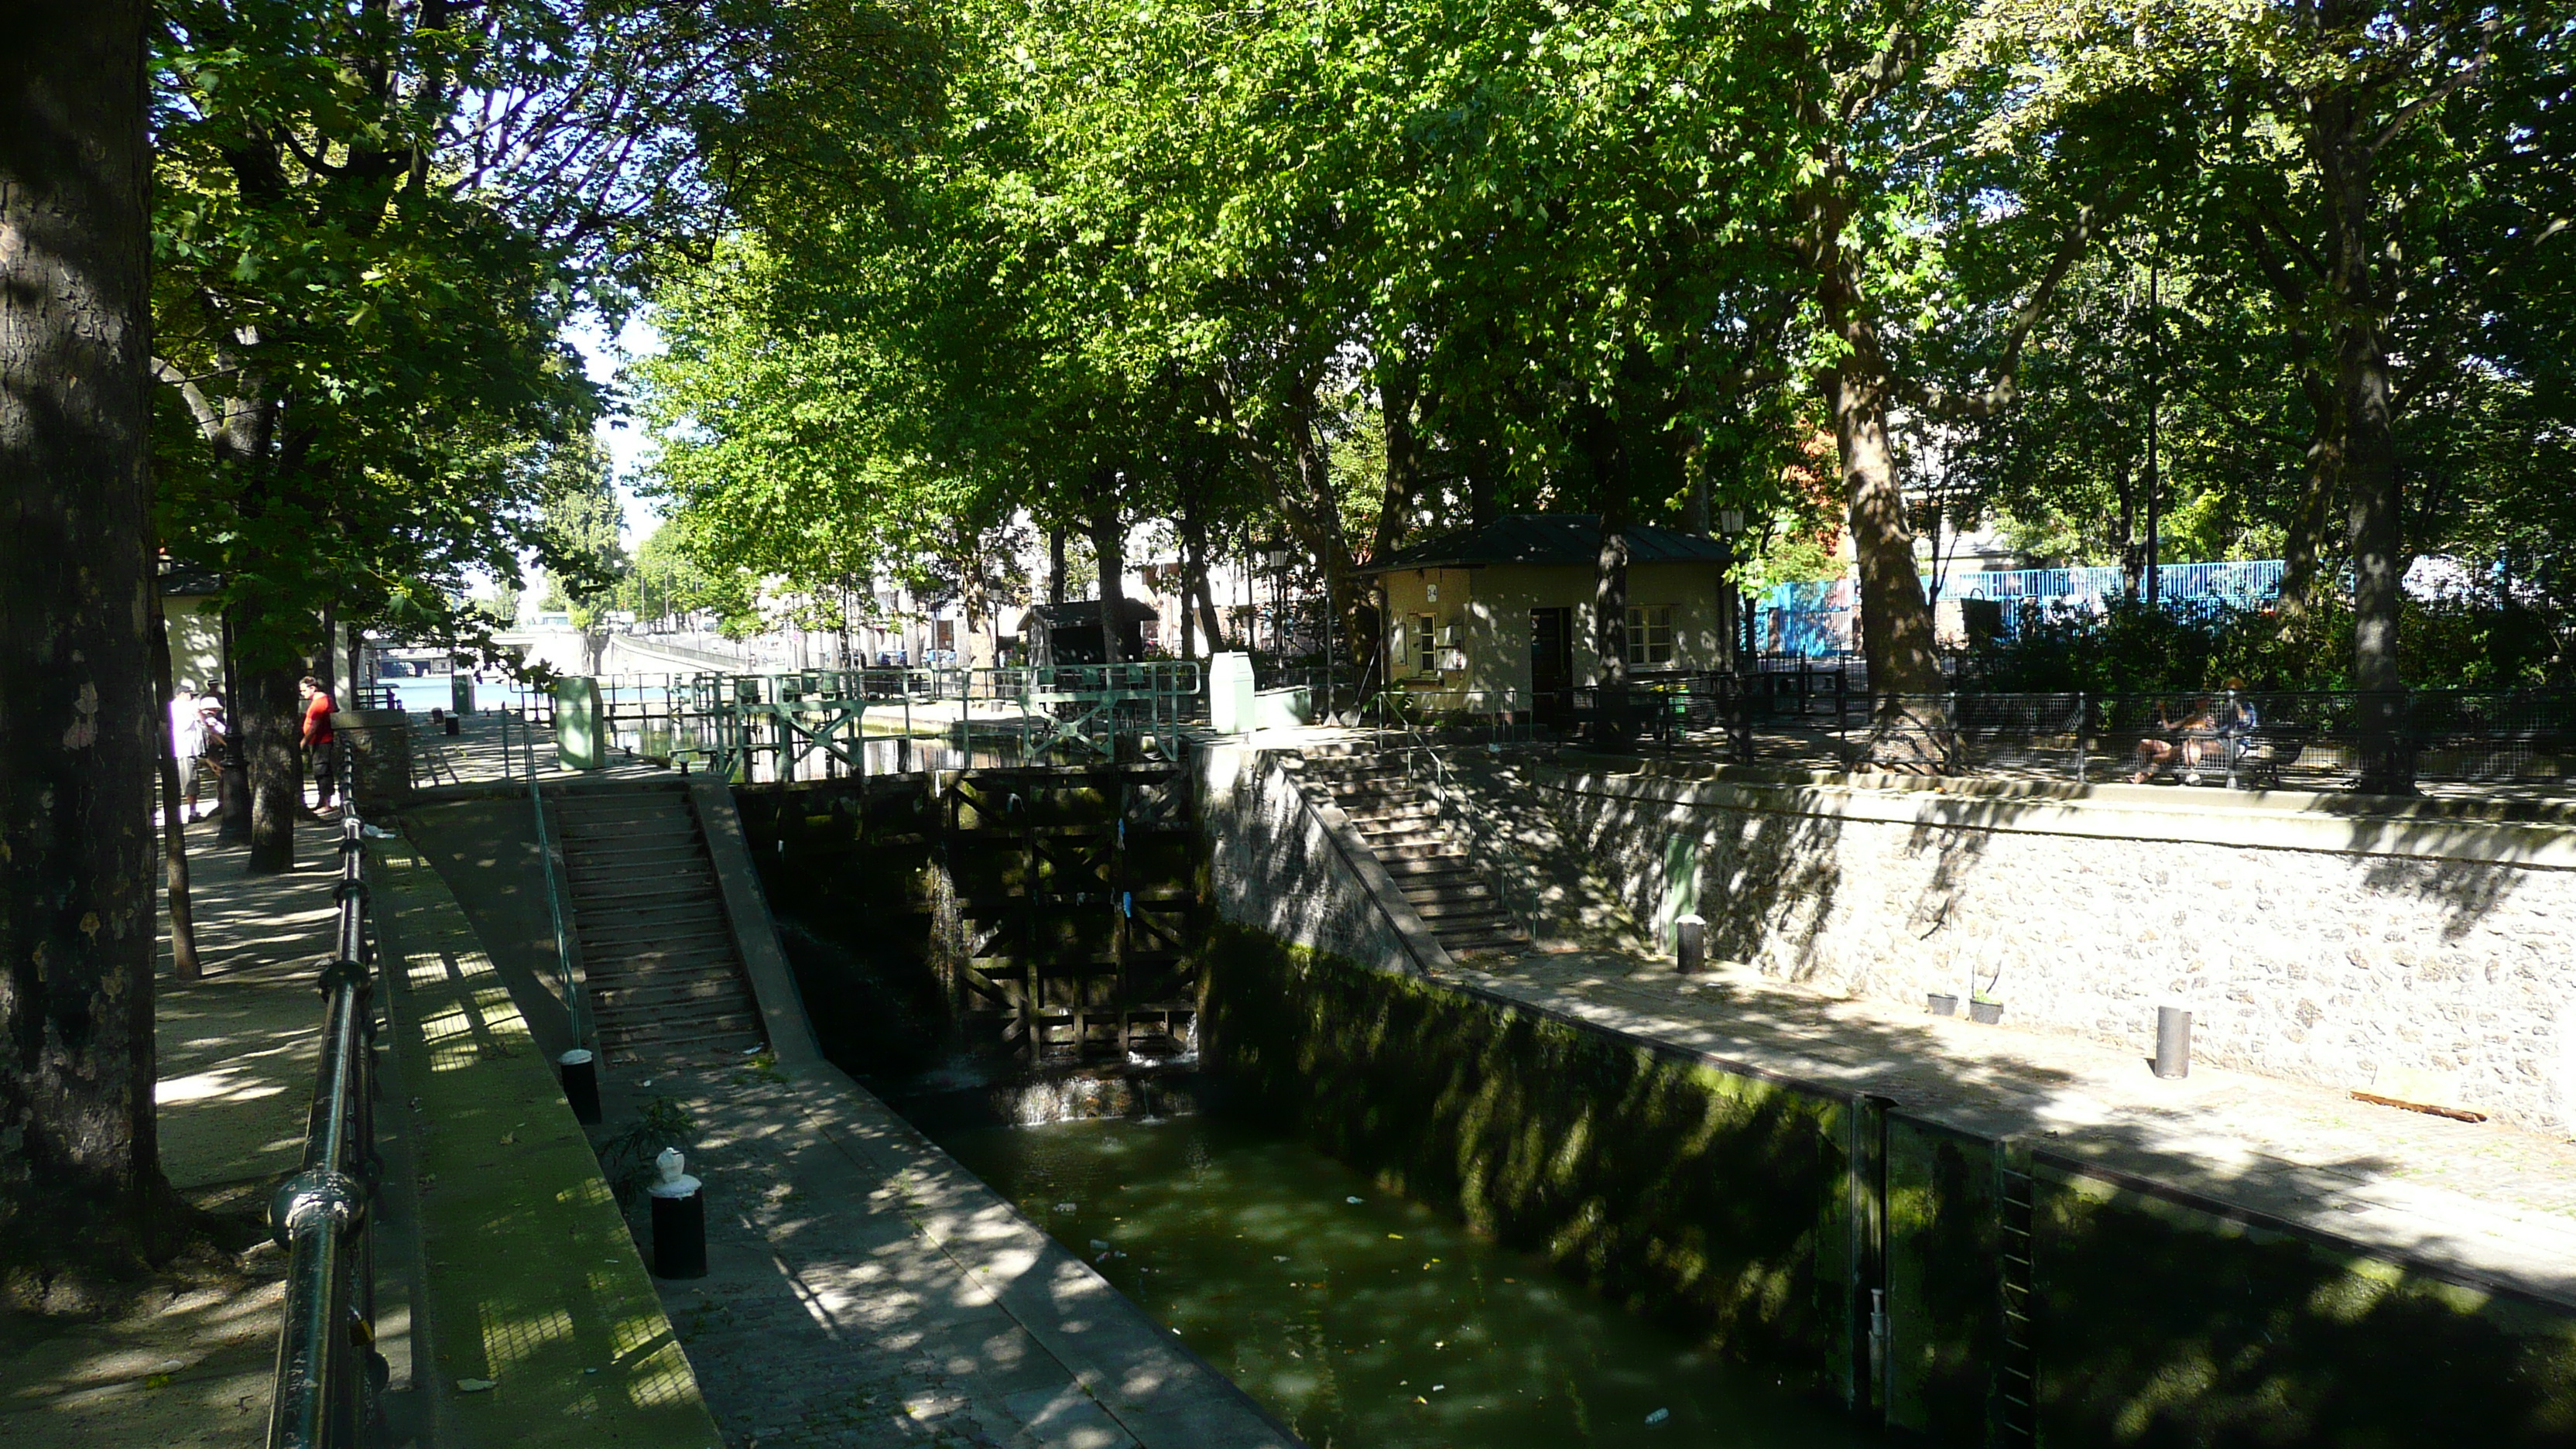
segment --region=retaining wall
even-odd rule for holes
[[[1894,1104],[1610,1030],[1428,974],[1402,948],[1406,931],[1275,764],[1236,751],[1242,767],[1201,759],[1218,921],[1203,948],[1203,1058],[1237,1109],[1268,1113],[1347,1163],[1504,1241],[1542,1254],[1614,1299],[1693,1334],[1715,1352],[1766,1365],[1784,1382],[1940,1444],[2268,1446],[2290,1443],[2576,1445],[2576,1312],[2493,1285],[2376,1258],[2348,1242],[2164,1186],[1910,1115]],[[1617,811],[1657,797],[1603,788],[1587,807],[1611,876],[1644,871],[1641,915],[1711,867],[1614,828]],[[1774,821],[1743,820],[1727,888],[1740,893]],[[1708,800],[1665,795],[1666,826],[1690,824]],[[1793,874],[1797,855],[1774,839],[1779,874]],[[1830,897],[1809,919],[1838,930]]]
[[[2564,934],[2576,918],[2576,828],[2542,810],[2528,820],[2467,818],[2438,806],[2359,814],[2350,798],[2116,786],[2023,794],[1855,777],[1763,778],[1748,771],[1682,778],[1577,767],[1539,774],[1541,797],[1648,920],[1695,907],[1709,922],[1711,954],[1832,990],[1916,1004],[1929,992],[1987,989],[2017,1021],[2150,1049],[2157,1004],[2178,1001],[2195,1012],[2195,1056],[2220,1065],[2479,1110],[2537,1131],[2576,1131],[2576,972]]]
[[[1692,1335],[1717,1354],[1762,1365],[1784,1384],[1945,1445],[2461,1444],[2531,1446],[2576,1444],[2576,1317],[2561,1306],[2371,1258],[2349,1242],[1907,1115],[1883,1103],[1554,1015],[1456,984],[1371,967],[1222,922],[1207,945],[1203,1054],[1234,1109],[1270,1115],[1343,1161],[1512,1245],[1541,1254],[1614,1300]]]
[[[1446,968],[1452,961],[1340,809],[1307,801],[1284,762],[1288,752],[1200,742],[1190,755],[1197,819],[1208,854],[1203,898],[1220,920],[1246,925],[1270,935],[1378,968],[1407,973]]]

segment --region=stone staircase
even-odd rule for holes
[[[1308,753],[1300,775],[1310,795],[1341,808],[1444,948],[1455,954],[1526,946],[1527,938],[1472,865],[1454,826],[1439,817],[1439,803],[1427,786],[1408,783],[1401,758],[1368,753]]]
[[[610,1063],[739,1052],[763,1043],[764,1035],[702,832],[682,782],[673,779],[603,790],[567,790],[554,797],[587,996],[599,1045]]]

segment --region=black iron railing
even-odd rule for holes
[[[1870,694],[1832,672],[1811,677],[1770,671],[1748,675],[1698,674],[1641,677],[1622,689],[1582,686],[1500,700],[1457,690],[1413,702],[1414,724],[1448,743],[1517,737],[1689,754],[1728,762],[1816,769],[1883,768],[1919,773],[2104,783],[2136,779],[2192,785],[2338,790],[2433,785],[2561,788],[2576,783],[2576,689],[2349,691],[2210,690],[2139,693],[1961,691],[1910,695]]]
[[[380,1167],[374,1134],[374,1021],[361,818],[348,790],[355,772],[344,767],[336,945],[319,978],[326,1005],[321,1055],[302,1168],[281,1185],[272,1201],[272,1230],[288,1254],[287,1287],[276,1368],[268,1443],[272,1449],[320,1449],[361,1444],[376,1418],[387,1366],[374,1347],[375,1310],[369,1222]]]

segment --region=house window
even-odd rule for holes
[[[1628,664],[1649,666],[1670,664],[1674,657],[1672,620],[1673,608],[1668,605],[1630,606],[1627,612],[1627,636]]]
[[[1426,613],[1411,615],[1410,639],[1416,659],[1416,671],[1422,673],[1432,673],[1437,667],[1435,648],[1436,636],[1433,615]]]

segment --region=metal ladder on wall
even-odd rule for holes
[[[1998,1245],[2001,1351],[1996,1377],[1995,1443],[2005,1449],[2026,1449],[2037,1444],[2037,1361],[2034,1307],[2035,1263],[2035,1181],[2029,1169],[2027,1153],[2009,1144],[2001,1144],[1995,1158],[2000,1241]]]

